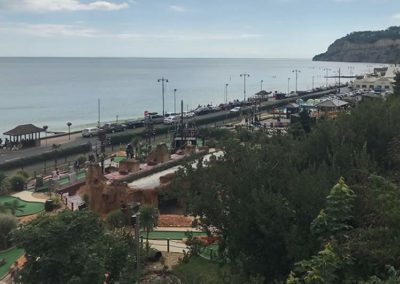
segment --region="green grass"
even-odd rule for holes
[[[0,279],[2,279],[7,273],[10,267],[18,258],[24,254],[24,249],[12,248],[11,249],[4,251],[0,251],[0,259],[3,258],[5,258],[6,262],[4,265],[0,266]]]
[[[120,161],[126,160],[126,157],[118,156],[117,156],[113,158],[113,161],[117,163],[122,162]]]
[[[177,240],[182,240],[183,238],[187,238],[186,234],[185,233],[187,232],[175,231],[153,231],[149,233],[149,239],[157,239],[162,240],[166,239]],[[206,233],[202,232],[193,232],[193,236],[206,236]],[[146,237],[146,232],[141,232],[141,237],[142,235],[145,239]]]
[[[229,278],[231,274],[230,270],[228,265],[221,266],[220,264],[212,262],[200,257],[191,257],[188,263],[182,263],[177,265],[173,267],[172,271],[175,275],[181,279],[182,283],[201,284],[211,283],[215,284],[230,283]]]
[[[26,205],[22,208],[20,209],[23,211],[17,211],[16,214],[17,217],[25,216],[34,214],[44,210],[44,203],[38,202],[30,202],[21,200],[21,199],[10,196],[1,196],[0,199],[0,204],[4,204],[6,202],[11,203],[15,200],[19,201],[19,205]]]

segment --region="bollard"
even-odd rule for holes
[[[75,203],[71,202],[71,210],[74,211],[74,204]]]
[[[170,252],[170,241],[171,240],[167,239],[167,252]]]

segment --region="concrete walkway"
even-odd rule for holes
[[[187,252],[188,250],[186,244],[181,241],[177,240],[170,240],[169,243],[169,252],[178,253],[183,253],[183,251]],[[158,250],[162,252],[168,252],[168,249],[167,240],[149,240],[149,243],[151,247]],[[145,238],[144,240],[144,244],[146,242]]]
[[[37,198],[32,195],[33,193],[29,191],[22,191],[17,193],[16,193],[11,196],[16,197],[17,197],[25,201],[39,202],[44,203],[45,203],[46,199],[43,199]]]

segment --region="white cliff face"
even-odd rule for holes
[[[315,56],[313,60],[318,61],[333,61],[356,62],[363,62],[386,63],[392,64],[396,63],[400,63],[400,33],[397,38],[379,38],[378,35],[376,40],[371,42],[367,41],[359,41],[352,39],[351,35],[345,37],[335,41],[328,49],[326,53]]]

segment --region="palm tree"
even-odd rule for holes
[[[148,254],[149,246],[149,232],[153,230],[158,218],[158,215],[155,208],[151,205],[145,205],[140,208],[140,220],[141,226],[146,232],[146,250]]]

